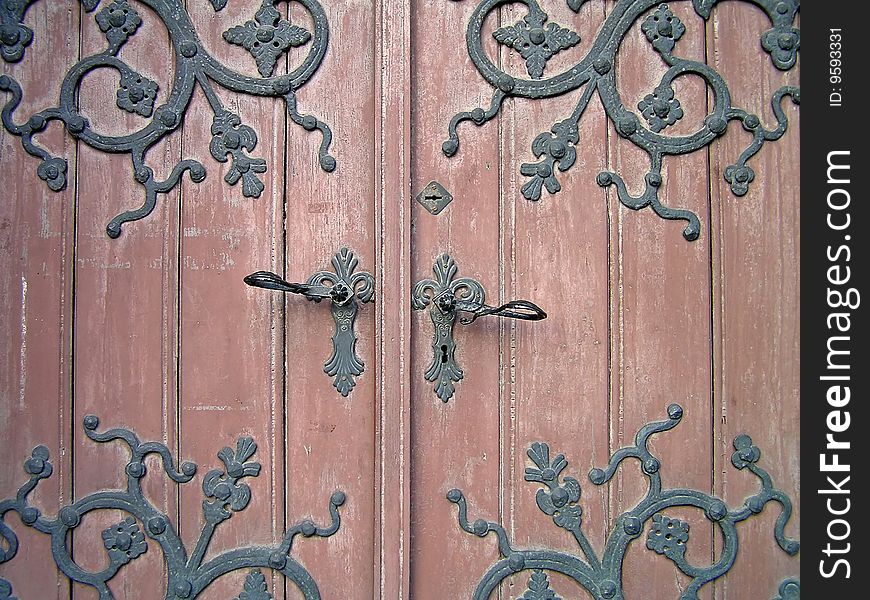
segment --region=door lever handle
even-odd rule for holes
[[[356,384],[355,377],[364,373],[364,363],[355,352],[357,339],[354,329],[359,304],[371,302],[374,296],[374,278],[369,272],[355,272],[359,262],[352,251],[343,247],[331,260],[335,272],[325,271],[316,272],[304,283],[290,283],[271,271],[258,271],[245,277],[244,282],[249,286],[288,293],[299,294],[312,301],[330,300],[332,313],[335,323],[332,354],[324,366],[324,372],[333,378],[333,385],[342,396],[346,397]]]
[[[259,271],[249,275],[244,278],[244,282],[249,286],[303,295],[310,300],[318,302],[324,299],[331,299],[336,300],[337,294],[333,294],[331,287],[288,282],[273,272],[265,271]]]
[[[470,278],[456,278],[458,268],[453,258],[445,253],[436,259],[433,269],[436,278],[420,280],[414,287],[412,294],[412,307],[416,310],[422,310],[428,307],[434,327],[432,347],[433,359],[425,373],[426,380],[436,382],[434,392],[446,404],[455,393],[455,383],[465,377],[455,358],[456,345],[453,336],[453,327],[459,314],[459,323],[469,325],[480,317],[493,316],[538,322],[548,316],[540,307],[528,300],[514,300],[496,307],[485,304],[485,291],[477,280]]]
[[[485,304],[476,304],[464,301],[458,301],[456,305],[456,310],[469,313],[471,316],[460,318],[460,323],[464,325],[470,324],[480,317],[493,315],[505,318],[511,318],[520,320],[535,321],[539,321],[547,318],[546,312],[531,301],[523,300],[514,300],[497,307],[489,306]]]

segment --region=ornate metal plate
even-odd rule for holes
[[[416,199],[431,215],[438,215],[453,200],[453,196],[438,182],[433,180],[417,195]]]
[[[731,94],[722,76],[707,64],[682,58],[673,53],[687,27],[659,0],[617,0],[585,57],[569,70],[544,78],[548,60],[557,53],[578,44],[581,36],[568,27],[550,22],[538,0],[482,0],[470,18],[466,38],[469,55],[480,74],[495,88],[489,108],[478,108],[455,115],[448,126],[448,138],[441,147],[445,155],[454,156],[460,147],[457,126],[465,120],[480,126],[495,117],[505,99],[512,96],[535,99],[557,96],[586,86],[580,98],[568,116],[534,139],[531,150],[536,160],[521,165],[521,174],[529,178],[521,191],[528,200],[540,200],[543,187],[552,195],[562,190],[556,172],[565,172],[574,165],[579,137],[578,124],[596,90],[617,133],[646,152],[651,160],[642,195],[631,196],[622,178],[614,172],[600,172],[596,180],[601,187],[615,186],[620,203],[636,211],[650,206],[661,218],[688,221],[683,233],[687,240],[696,240],[700,234],[700,220],[692,211],[668,207],[659,196],[664,156],[696,152],[726,133],[730,121],[738,121],[753,138],[747,149],[723,173],[735,196],[745,195],[756,174],[747,163],[767,141],[781,139],[787,128],[787,117],[780,104],[786,95],[799,104],[799,88],[783,86],[772,94],[771,105],[778,124],[772,129],[766,129],[757,115],[732,105]],[[641,30],[668,68],[659,85],[637,105],[638,114],[623,104],[617,85],[615,66],[620,44],[635,22],[642,18]],[[778,69],[785,71],[795,66],[800,45],[800,30],[793,25],[800,6],[799,0],[746,0],[764,10],[773,25],[762,35],[761,46]],[[493,34],[498,43],[518,52],[525,60],[528,78],[516,78],[501,70],[484,50],[482,29],[487,16],[504,4],[525,3],[529,12],[520,22],[496,29]],[[696,75],[706,82],[712,94],[712,106],[700,129],[689,135],[668,135],[661,133],[684,115],[674,91],[673,81],[685,75]],[[692,0],[695,11],[706,21],[718,0]],[[588,0],[567,0],[568,6],[577,13]]]
[[[290,555],[295,537],[330,537],[340,528],[339,508],[345,501],[345,494],[338,490],[331,495],[329,506],[332,522],[321,527],[306,519],[290,527],[279,544],[272,546],[252,546],[226,551],[205,560],[209,545],[219,524],[246,508],[251,498],[251,490],[243,479],[259,475],[261,464],[251,460],[257,447],[251,437],[239,437],[235,450],[227,447],[218,452],[223,468],[210,470],[202,479],[204,525],[192,554],[184,545],[170,518],[150,503],[143,493],[142,480],[146,473],[145,459],[148,454],[159,454],[165,474],[179,485],[189,482],[198,470],[192,462],[182,462],[177,468],[169,449],[162,443],[140,441],[132,431],[121,428],[98,432],[99,420],[93,415],[84,418],[84,432],[93,441],[103,443],[118,440],[129,448],[131,455],[126,468],[127,489],[105,490],[91,494],[60,509],[57,518],[48,518],[28,503],[28,498],[41,481],[51,476],[53,469],[46,446],[37,446],[23,466],[30,479],[19,489],[16,497],[0,501],[0,535],[7,549],[0,548],[0,564],[13,560],[18,550],[18,538],[4,520],[7,513],[16,511],[24,524],[52,538],[52,555],[60,571],[71,580],[95,588],[101,600],[113,599],[108,583],[122,568],[149,550],[146,536],[159,544],[166,566],[165,599],[195,599],[217,578],[234,571],[251,568],[239,597],[251,600],[271,600],[261,568],[279,572],[297,587],[306,600],[319,600],[320,592],[310,573]],[[109,565],[100,572],[90,572],[79,566],[71,555],[67,534],[79,526],[87,513],[104,509],[116,509],[129,514],[127,518],[101,533]],[[12,584],[0,578],[0,600],[12,600]],[[159,592],[145,594],[156,599]]]
[[[329,127],[318,119],[298,111],[296,93],[310,78],[322,63],[328,44],[329,30],[326,15],[318,0],[297,0],[312,15],[313,32],[287,22],[275,7],[277,0],[264,0],[252,19],[224,31],[223,39],[250,52],[261,77],[242,75],[211,56],[200,42],[183,0],[139,0],[155,12],[166,28],[175,54],[175,76],[165,104],[154,107],[159,85],[131,68],[119,55],[120,49],[141,25],[142,17],[126,0],[110,0],[94,15],[97,24],[106,37],[106,50],[82,59],[70,68],[62,83],[58,106],[44,109],[18,125],[12,116],[22,99],[21,86],[9,75],[0,75],[0,90],[11,95],[2,111],[2,122],[7,131],[20,138],[25,151],[41,160],[36,173],[53,192],[66,188],[67,161],[53,156],[35,142],[33,137],[46,129],[50,121],[59,120],[70,134],[95,149],[106,152],[131,154],[133,178],[145,188],[144,205],[114,217],[107,226],[108,236],[118,238],[123,224],[143,218],[155,209],[158,194],[172,190],[186,171],[196,183],[203,181],[207,172],[200,162],[188,158],[179,162],[166,180],[158,181],[144,157],[150,148],[181,125],[197,85],[202,89],[214,114],[209,149],[213,159],[230,165],[223,178],[230,185],[242,184],[242,195],[259,198],[265,187],[257,175],[267,171],[265,160],[249,156],[259,142],[255,130],[241,122],[240,116],[224,107],[214,90],[217,85],[235,93],[283,98],[290,119],[307,131],[319,130],[323,136],[318,155],[322,170],[332,172],[337,162],[328,152],[332,137]],[[116,136],[98,134],[78,109],[78,93],[87,73],[100,68],[111,68],[119,73],[117,108],[149,120],[137,132]],[[2,0],[0,7],[0,54],[6,62],[18,62],[33,41],[33,32],[24,22],[25,11],[37,0]],[[306,59],[288,75],[274,75],[275,64],[292,47],[311,43]],[[102,0],[80,0],[86,12],[93,12]],[[229,0],[210,0],[216,12],[222,10]]]
[[[310,276],[305,284],[289,283],[273,272],[260,271],[247,276],[243,279],[249,286],[299,294],[316,303],[326,298],[331,301],[331,310],[335,323],[332,354],[324,366],[324,371],[333,378],[333,386],[346,398],[355,385],[355,378],[364,372],[364,364],[355,351],[357,339],[354,329],[359,303],[370,303],[374,297],[374,278],[369,272],[355,272],[359,262],[352,251],[344,247],[331,259],[335,272],[320,271]]]
[[[471,316],[460,318],[460,323],[466,325],[483,316],[491,315],[524,320],[537,321],[546,318],[546,313],[534,303],[524,300],[512,301],[496,308],[485,305],[485,291],[477,280],[470,278],[455,278],[458,268],[455,261],[445,252],[434,262],[433,269],[436,278],[420,280],[415,286],[412,293],[412,307],[416,310],[422,310],[429,306],[434,329],[432,345],[433,359],[425,373],[426,381],[436,381],[435,393],[444,403],[448,402],[455,392],[454,384],[462,379],[464,375],[455,358],[456,345],[452,335],[458,312],[465,312]]]
[[[787,495],[775,488],[769,474],[757,464],[762,454],[747,435],[739,435],[733,442],[735,450],[730,460],[735,468],[749,471],[759,479],[761,487],[758,493],[746,499],[742,506],[731,510],[721,499],[700,491],[685,489],[663,489],[660,472],[661,462],[649,451],[648,442],[653,434],[674,429],[682,419],[683,409],[674,403],[668,409],[668,420],[646,424],[637,432],[634,445],[615,451],[605,469],[593,468],[588,478],[596,486],[609,482],[623,461],[630,458],[638,460],[649,485],[646,496],[632,509],[619,516],[606,542],[603,555],[599,557],[582,530],[581,485],[575,478],[561,476],[568,464],[564,455],[559,454],[552,458],[548,444],[540,442],[533,443],[527,453],[532,465],[526,468],[524,480],[541,484],[536,496],[537,507],[552,519],[555,525],[572,533],[583,557],[552,549],[518,550],[512,547],[507,533],[501,525],[483,520],[468,522],[466,501],[460,489],[453,489],[446,494],[449,501],[458,505],[459,526],[467,532],[483,538],[493,531],[496,535],[501,559],[489,568],[477,586],[473,599],[487,600],[503,580],[521,571],[531,571],[526,598],[555,598],[544,572],[553,571],[568,576],[597,600],[623,600],[623,562],[630,543],[641,537],[649,524],[645,542],[648,549],[671,560],[691,581],[681,594],[680,600],[697,600],[699,590],[706,584],[726,574],[732,567],[738,551],[738,533],[736,525],[762,512],[768,503],[776,502],[782,509],[774,528],[774,536],[779,547],[790,555],[798,554],[800,543],[786,537],[784,531],[792,512],[792,504]],[[719,527],[723,540],[721,554],[714,564],[703,568],[693,565],[685,558],[689,539],[689,523],[666,516],[665,511],[674,507],[687,507],[701,510],[709,521]],[[778,600],[799,599],[799,581],[790,579],[781,584]]]

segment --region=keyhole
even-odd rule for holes
[[[442,364],[447,363],[448,359],[448,347],[446,344],[442,344],[441,347],[441,360]]]

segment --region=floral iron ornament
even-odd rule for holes
[[[479,127],[496,116],[506,97],[542,99],[586,87],[570,116],[555,123],[550,131],[539,134],[531,144],[536,161],[521,164],[521,173],[529,179],[521,188],[525,199],[540,201],[544,187],[552,195],[562,190],[556,172],[565,172],[574,165],[579,134],[578,124],[596,90],[618,134],[648,153],[651,167],[645,177],[645,191],[636,197],[630,194],[622,178],[614,172],[599,172],[596,182],[603,187],[615,186],[620,203],[636,211],[650,206],[661,218],[688,221],[682,235],[691,242],[700,236],[700,220],[694,212],[667,206],[659,196],[664,156],[696,152],[726,133],[730,121],[738,121],[753,137],[749,145],[723,175],[735,195],[744,196],[756,175],[747,163],[767,141],[779,140],[787,129],[787,118],[781,104],[786,95],[797,105],[801,95],[797,87],[782,87],[773,93],[770,103],[778,125],[767,130],[757,115],[732,105],[731,94],[722,76],[707,64],[674,56],[675,47],[687,28],[660,0],[617,0],[585,58],[568,70],[544,79],[547,60],[555,54],[580,42],[580,36],[568,28],[551,23],[537,0],[483,0],[471,15],[466,35],[468,52],[477,70],[495,89],[489,109],[479,108],[453,116],[448,128],[449,135],[441,149],[449,158],[459,151],[458,124],[469,120]],[[615,64],[620,44],[635,22],[643,18],[641,28],[652,47],[669,67],[658,86],[642,99],[636,108],[645,122],[622,102],[617,85]],[[760,41],[776,68],[787,71],[795,65],[800,44],[800,31],[793,26],[800,4],[799,0],[746,0],[761,8],[773,22]],[[529,79],[513,77],[496,66],[485,52],[482,30],[487,16],[502,5],[516,2],[526,5],[529,12],[520,23],[494,30],[493,37],[501,44],[517,51],[525,60]],[[713,104],[700,129],[688,135],[667,135],[663,132],[683,117],[683,110],[672,86],[676,78],[688,75],[698,75],[711,88]],[[695,11],[706,21],[718,0],[692,0]],[[577,13],[587,0],[567,0],[568,6]]]
[[[555,525],[572,533],[584,557],[556,550],[517,550],[512,547],[505,529],[501,525],[483,520],[468,521],[466,500],[460,490],[454,489],[446,494],[449,501],[458,505],[458,518],[461,529],[483,538],[491,532],[496,534],[501,559],[491,566],[479,583],[473,596],[474,600],[487,600],[503,580],[521,571],[532,571],[526,598],[557,598],[550,588],[546,571],[558,572],[570,578],[597,600],[623,600],[623,562],[630,544],[642,536],[647,523],[646,548],[671,560],[691,581],[682,592],[679,600],[697,600],[699,588],[727,573],[733,565],[738,551],[738,534],[736,525],[763,511],[768,502],[777,502],[783,509],[774,526],[774,536],[779,547],[791,556],[799,552],[799,543],[786,537],[784,531],[792,512],[791,500],[775,487],[769,474],[757,465],[762,455],[749,436],[741,435],[734,440],[733,467],[748,470],[761,481],[761,489],[736,509],[731,509],[720,499],[700,491],[685,489],[662,489],[659,460],[648,450],[648,441],[653,434],[674,429],[682,419],[683,411],[679,405],[673,404],[668,408],[668,420],[644,425],[635,436],[635,445],[615,451],[605,469],[593,468],[588,477],[593,484],[602,485],[610,481],[623,461],[629,458],[637,459],[649,483],[647,494],[634,508],[619,516],[606,542],[603,556],[599,558],[582,530],[581,486],[578,480],[561,475],[568,463],[563,454],[551,458],[549,446],[540,442],[532,444],[527,453],[533,465],[525,469],[525,480],[544,485],[537,491],[536,502],[540,510],[552,518]],[[724,541],[719,559],[709,567],[698,567],[690,563],[685,557],[689,536],[689,524],[666,515],[663,511],[675,507],[686,507],[702,510],[709,521],[719,527]],[[800,583],[791,579],[783,582],[779,589],[779,600],[799,599]]]
[[[209,152],[216,161],[231,164],[223,179],[232,186],[240,182],[244,197],[260,197],[265,187],[257,175],[267,171],[266,160],[248,155],[257,148],[257,133],[223,105],[215,92],[216,86],[247,95],[284,98],[290,120],[308,131],[319,130],[323,138],[318,152],[321,169],[331,173],[337,164],[328,151],[332,138],[331,129],[317,118],[298,112],[296,93],[320,67],[327,48],[329,33],[326,15],[318,0],[297,0],[312,16],[313,32],[287,22],[275,7],[276,0],[263,0],[253,19],[227,30],[223,35],[225,42],[240,46],[252,54],[261,78],[239,74],[210,55],[201,44],[183,0],[140,0],[163,21],[175,52],[175,75],[165,103],[155,107],[159,85],[131,68],[118,54],[122,47],[143,23],[138,11],[125,0],[112,0],[94,15],[97,25],[106,37],[107,48],[78,62],[70,68],[62,82],[58,106],[39,111],[19,125],[12,115],[23,98],[19,82],[7,75],[0,76],[0,90],[12,95],[2,110],[2,124],[8,132],[20,138],[25,151],[41,160],[36,173],[53,192],[67,187],[67,160],[53,156],[34,141],[34,136],[44,131],[52,120],[61,121],[70,134],[99,151],[130,154],[134,179],[146,189],[143,205],[114,217],[107,226],[108,236],[118,238],[123,224],[145,218],[155,209],[158,193],[167,193],[176,186],[186,171],[195,183],[203,181],[207,173],[202,163],[188,158],[180,161],[165,180],[158,180],[146,162],[146,152],[182,124],[197,84],[202,90],[214,114]],[[115,137],[94,132],[89,121],[78,111],[78,93],[86,75],[99,68],[115,69],[120,75],[116,104],[121,109],[149,120],[136,132]],[[37,0],[0,0],[0,53],[7,62],[19,62],[33,41],[33,31],[24,24],[25,11]],[[303,62],[287,75],[274,75],[275,64],[290,48],[310,43],[311,47]],[[79,0],[87,12],[96,10],[101,0]],[[228,0],[210,0],[217,12],[226,6]]]
[[[331,310],[335,325],[332,354],[324,366],[324,372],[333,378],[333,385],[343,397],[347,397],[356,384],[355,377],[364,373],[364,363],[356,353],[357,339],[354,326],[360,303],[368,303],[374,300],[374,279],[370,272],[355,272],[359,262],[354,253],[347,248],[341,248],[331,260],[335,272],[319,271],[310,276],[305,284],[287,282],[275,273],[264,271],[254,272],[243,279],[248,286],[299,294],[314,302],[331,300]]]
[[[445,404],[454,396],[456,383],[463,379],[464,375],[455,358],[456,345],[453,335],[453,328],[459,313],[465,313],[469,316],[459,317],[460,324],[469,325],[479,318],[489,315],[530,321],[541,321],[548,315],[535,304],[526,300],[514,300],[497,307],[486,306],[484,287],[474,278],[457,278],[458,266],[453,258],[445,253],[437,258],[433,266],[434,279],[424,279],[416,283],[412,292],[412,309],[423,310],[429,307],[430,317],[434,327],[432,344],[433,358],[424,375],[426,380],[435,382],[434,392]]]
[[[4,520],[8,512],[17,512],[25,525],[52,537],[52,554],[58,568],[71,580],[95,588],[101,600],[111,600],[113,596],[108,584],[121,568],[148,551],[147,537],[157,543],[163,553],[167,574],[165,598],[169,600],[196,598],[219,577],[238,570],[250,569],[239,599],[271,600],[261,568],[278,571],[298,588],[306,600],[317,600],[321,597],[316,583],[304,566],[290,556],[295,536],[330,537],[340,528],[339,508],[345,501],[345,494],[338,490],[331,495],[329,507],[332,523],[322,528],[307,519],[290,527],[279,544],[272,546],[252,546],[230,550],[204,561],[209,545],[218,525],[247,507],[252,492],[243,479],[259,475],[261,464],[250,460],[258,447],[250,437],[239,437],[235,450],[226,447],[217,454],[225,468],[208,471],[202,482],[205,499],[202,504],[205,523],[193,552],[189,554],[170,519],[147,500],[142,490],[142,480],[146,473],[145,459],[148,454],[158,454],[162,460],[165,473],[178,484],[188,483],[196,473],[197,465],[185,461],[175,468],[171,453],[163,443],[141,442],[131,430],[117,428],[98,433],[99,421],[94,415],[84,418],[84,432],[91,440],[101,443],[119,440],[129,447],[131,456],[125,470],[127,479],[126,489],[106,490],[94,493],[60,509],[57,518],[48,518],[28,503],[28,497],[41,481],[51,476],[53,469],[46,446],[37,446],[23,466],[30,479],[20,488],[15,498],[0,501],[0,535],[7,548],[0,550],[0,564],[13,560],[18,550],[18,538]],[[102,532],[103,545],[108,556],[108,566],[99,572],[89,572],[78,565],[72,557],[67,534],[78,527],[87,513],[104,509],[115,509],[128,513],[128,517]],[[0,600],[11,600],[12,584],[0,578]]]

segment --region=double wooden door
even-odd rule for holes
[[[723,499],[733,510],[758,491],[758,479],[735,461],[758,461],[795,505],[784,535],[798,537],[798,108],[786,99],[777,104],[791,122],[782,140],[768,143],[751,160],[752,178],[730,168],[753,139],[752,129],[732,121],[728,134],[690,154],[666,158],[656,184],[662,202],[683,207],[699,216],[700,235],[694,242],[682,236],[686,221],[660,219],[651,208],[630,211],[599,172],[617,172],[638,196],[652,172],[648,155],[626,135],[626,123],[606,112],[597,92],[580,118],[572,167],[556,173],[561,190],[551,194],[546,166],[535,172],[522,165],[567,156],[564,148],[541,151],[540,135],[569,117],[587,87],[540,99],[508,96],[490,120],[493,90],[469,56],[465,33],[481,4],[475,0],[353,0],[321,3],[331,36],[320,67],[296,93],[298,115],[280,100],[214,88],[218,103],[258,135],[248,154],[265,164],[259,198],[241,172],[229,185],[237,161],[214,162],[215,100],[195,84],[190,102],[169,134],[147,150],[145,163],[165,180],[182,159],[197,159],[208,173],[199,183],[184,174],[181,183],[157,195],[154,212],[126,225],[117,240],[104,231],[114,215],[142,204],[129,153],[108,153],[53,123],[37,137],[53,156],[65,157],[66,185],[59,192],[46,187],[56,173],[35,172],[40,163],[0,127],[0,498],[12,498],[30,476],[20,467],[40,443],[52,454],[53,475],[41,481],[28,502],[49,517],[99,490],[125,488],[131,459],[124,443],[96,443],[87,434],[126,427],[143,440],[165,444],[174,459],[198,464],[197,476],[178,484],[163,472],[158,456],[146,459],[145,494],[192,555],[206,519],[202,500],[216,497],[198,481],[212,469],[224,469],[216,454],[242,436],[254,439],[260,475],[246,477],[251,502],[218,526],[204,560],[235,548],[279,544],[288,529],[309,518],[321,528],[331,523],[330,498],[343,491],[340,528],[330,537],[296,536],[290,555],[309,572],[323,598],[471,598],[493,564],[508,564],[510,572],[498,580],[492,598],[597,598],[556,570],[535,568],[500,550],[492,524],[498,524],[518,557],[525,549],[583,556],[569,519],[578,519],[594,555],[605,555],[605,541],[627,526],[620,516],[642,500],[650,478],[630,461],[600,487],[587,477],[647,423],[683,419],[676,428],[651,437],[664,489],[683,488]],[[729,83],[731,103],[760,115],[765,128],[777,123],[769,98],[783,85],[797,85],[797,69],[777,70],[771,58],[788,61],[790,28],[768,35],[776,2],[706,4],[540,0],[550,22],[580,34],[528,59],[531,3],[496,3],[483,23],[483,46],[492,62],[519,81],[545,62],[547,76],[569,70],[600,43],[602,29],[627,3],[642,6],[641,13],[618,41],[613,70],[623,105],[652,129],[643,105],[669,68],[650,42],[679,41],[674,54],[709,65]],[[37,2],[27,10],[23,24],[34,34],[2,71],[22,84],[15,123],[58,102],[62,80],[78,60],[105,50],[108,29],[122,27],[103,9],[133,7],[141,21],[128,30],[118,57],[157,85],[153,107],[169,102],[183,53],[153,7],[184,6],[204,49],[218,62],[257,79],[270,62],[223,33],[254,18],[262,4],[230,2]],[[465,375],[446,403],[423,375],[433,359],[433,321],[411,304],[414,282],[433,277],[433,264],[446,252],[464,277],[476,278],[494,306],[514,299],[528,299],[548,312],[541,322],[482,317],[468,326],[456,323],[455,356]],[[184,597],[149,525],[114,510],[88,511],[67,538],[72,560],[85,572],[99,572],[122,554],[123,567],[107,584],[116,598]],[[302,282],[347,246],[374,277],[374,302],[359,305],[356,350],[366,368],[346,398],[323,371],[335,326],[327,303],[244,285],[243,277],[258,269]],[[777,504],[738,524],[740,543],[731,572],[700,590],[699,598],[772,598],[800,563],[776,544]],[[3,520],[17,533],[17,554],[0,568],[18,598],[97,598],[93,587],[72,582],[54,566],[51,537],[24,525],[12,511]],[[646,521],[621,562],[621,591],[627,599],[679,598],[692,580],[673,561],[673,552],[655,548],[661,518]],[[120,110],[119,71],[102,67],[82,79],[76,103],[94,131],[119,137],[162,115]],[[677,109],[665,91],[646,102],[666,134],[691,135],[716,111],[716,97],[699,76],[677,77]],[[731,550],[720,529],[701,510],[677,508],[665,512],[680,531],[689,525],[686,559],[703,567]],[[200,597],[266,597],[249,568],[220,577]],[[281,20],[317,31],[316,2],[278,4]],[[291,73],[310,51],[311,39],[288,42],[272,66],[274,74]],[[414,199],[436,179],[454,198],[437,216]],[[299,115],[311,113],[332,129],[329,152],[338,165],[331,173],[319,158],[323,132]],[[274,598],[298,598],[301,592],[275,570],[262,570]],[[460,148],[446,157],[442,144],[459,112],[483,107],[459,125]],[[539,175],[540,200],[527,200],[523,187]],[[560,452],[568,466],[542,484]],[[466,532],[458,521],[458,503],[467,502]]]

